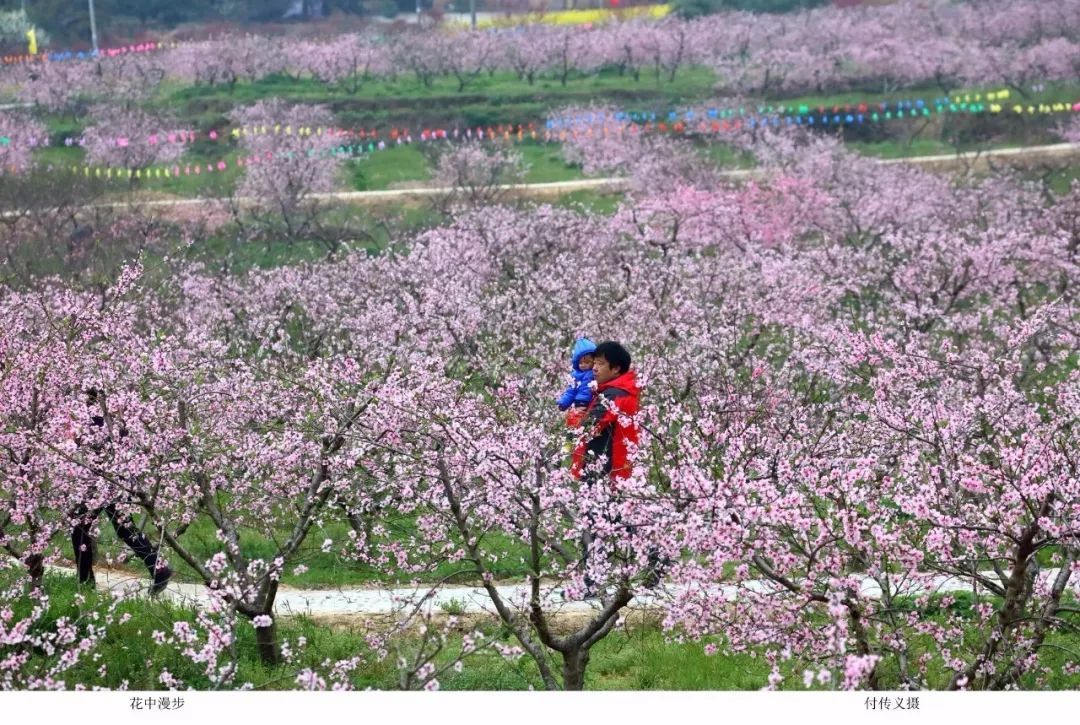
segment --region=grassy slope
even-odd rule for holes
[[[365,83],[355,94],[308,78],[275,76],[253,83],[241,83],[232,88],[164,84],[148,106],[199,130],[228,127],[227,114],[232,108],[275,96],[295,103],[322,103],[331,106],[343,127],[406,125],[413,129],[428,124],[443,126],[541,122],[551,110],[573,103],[607,102],[628,110],[663,112],[687,103],[700,103],[711,96],[715,77],[707,68],[682,69],[673,83],[655,83],[646,75],[639,82],[611,71],[571,78],[565,87],[553,80],[541,79],[531,86],[508,73],[483,74],[460,94],[455,79],[439,78],[428,88],[410,75]],[[972,128],[972,119],[961,115],[916,122],[896,120],[846,132],[850,144],[861,153],[887,158],[944,153],[983,146],[1002,147],[1053,141],[1049,129],[1060,119],[1006,114],[992,123],[992,138],[980,137]],[[414,145],[374,153],[347,162],[342,187],[358,190],[378,190],[430,180],[431,172],[423,151]],[[184,196],[226,194],[234,188],[237,176],[235,145],[202,143],[189,150],[184,161],[203,164],[225,158],[231,166],[229,172],[176,179],[137,181],[135,186]],[[829,107],[850,103],[938,97],[941,89],[922,87],[889,94],[857,92],[795,96],[751,102],[750,106]],[[519,147],[531,167],[526,181],[533,183],[581,178],[581,171],[564,163],[555,148],[529,142]],[[1074,101],[1080,93],[1079,84],[1052,84],[1032,99],[1036,102]],[[55,147],[37,152],[42,162],[69,165],[82,163],[81,149]],[[69,117],[49,117],[47,121],[55,143],[78,132],[80,126]],[[730,152],[720,144],[706,151],[719,162],[730,163]],[[1021,99],[1015,92],[1008,104]]]

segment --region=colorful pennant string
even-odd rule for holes
[[[129,45],[83,51],[68,50],[37,53],[7,55],[0,57],[0,62],[6,65],[37,62],[59,62],[73,60],[88,60],[104,58],[108,58],[137,53],[146,53],[179,47],[181,43],[173,42],[146,42]]]
[[[1080,103],[1054,102],[1050,103],[1008,104],[1000,102],[1009,99],[1009,90],[982,94],[967,94],[950,98],[935,98],[931,104],[921,99],[886,102],[820,106],[813,109],[805,105],[743,107],[727,109],[703,108],[664,113],[631,111],[619,111],[613,114],[592,113],[550,119],[543,125],[553,131],[603,126],[605,134],[622,132],[611,130],[618,125],[640,124],[644,130],[667,132],[717,132],[729,129],[736,119],[749,128],[768,126],[823,126],[852,125],[930,116],[934,114],[980,113],[1034,115],[1080,112]],[[300,126],[290,124],[271,123],[200,132],[183,130],[151,133],[145,140],[149,145],[222,141],[267,135],[314,137],[328,136],[362,140],[386,137],[396,144],[402,139],[418,138],[423,141],[445,138],[485,138],[523,134],[536,139],[537,124],[502,124],[472,129],[424,128],[416,131],[394,127],[389,130]],[[48,146],[51,141],[46,137],[28,137],[29,146]],[[85,145],[83,138],[70,137],[63,140],[65,147]],[[133,139],[118,137],[113,141],[118,148],[130,145]],[[0,131],[0,145],[8,145],[11,139]]]
[[[308,157],[353,157],[403,145],[441,141],[522,142],[526,140],[550,142],[653,133],[713,135],[744,129],[786,126],[826,127],[847,126],[925,117],[937,113],[1006,113],[1019,114],[1080,113],[1080,103],[1001,104],[996,101],[1008,99],[1005,95],[987,94],[994,102],[966,101],[962,98],[939,99],[931,106],[920,100],[814,109],[815,113],[806,107],[759,107],[746,114],[746,109],[690,109],[660,117],[629,112],[611,114],[591,113],[548,120],[542,130],[535,124],[501,124],[493,126],[450,130],[426,128],[416,131],[395,127],[384,133],[376,129],[348,129],[271,124],[240,127],[201,134],[190,131],[165,132],[147,137],[150,143],[189,143],[199,140],[222,141],[250,136],[275,135],[341,139],[336,147],[306,151]],[[205,163],[175,163],[139,169],[112,167],[70,166],[75,173],[107,179],[173,178],[224,172],[232,168],[244,168],[276,158],[271,151],[263,156],[242,156],[231,163],[227,160]],[[28,146],[46,146],[49,138],[28,138]],[[0,130],[0,146],[11,145],[11,138]],[[119,137],[115,141],[120,148],[130,144],[130,139]],[[304,152],[284,152],[287,157]]]

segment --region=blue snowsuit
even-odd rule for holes
[[[587,407],[593,399],[593,392],[589,387],[589,383],[594,380],[595,374],[591,369],[584,371],[577,369],[582,356],[595,352],[596,344],[586,338],[579,338],[574,345],[571,358],[573,380],[557,400],[559,409],[565,411],[572,407]]]

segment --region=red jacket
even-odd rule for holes
[[[628,456],[629,445],[638,443],[638,428],[635,417],[638,412],[640,390],[637,384],[635,371],[631,370],[597,387],[596,394],[586,411],[582,424],[584,431],[573,452],[571,471],[574,478],[580,478],[589,460],[603,455],[607,458],[601,473],[615,479],[626,479],[632,474],[632,462]],[[626,425],[621,425],[619,416],[630,419]]]

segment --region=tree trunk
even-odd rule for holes
[[[43,583],[44,569],[43,556],[39,554],[30,554],[23,560],[28,569],[31,579],[31,584],[32,588],[42,588]]]
[[[584,689],[584,681],[586,668],[589,660],[589,651],[585,649],[577,649],[563,653],[564,662],[563,667],[563,690],[568,691],[580,691]]]
[[[280,662],[280,652],[276,635],[276,620],[268,627],[264,627],[256,628],[256,637],[258,650],[261,661],[266,665],[271,666],[277,666]]]

